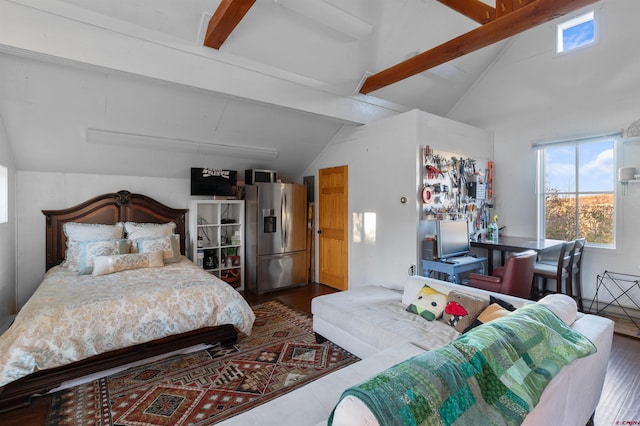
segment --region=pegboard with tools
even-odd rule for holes
[[[423,149],[422,168],[422,187],[419,194],[422,205],[422,219],[455,219],[465,217],[474,222],[474,228],[481,228],[489,215],[486,209],[492,195],[492,183],[489,179],[493,173],[491,161],[470,158],[460,154],[433,150],[428,145]]]

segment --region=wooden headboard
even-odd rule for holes
[[[185,254],[186,216],[188,209],[175,209],[167,206],[147,196],[123,190],[116,193],[109,193],[95,197],[75,206],[61,210],[43,210],[42,212],[46,217],[46,270],[61,263],[65,259],[66,239],[63,228],[64,223],[69,222],[100,224],[113,224],[120,222],[161,223],[172,222],[176,223],[176,232],[180,237],[180,253]]]

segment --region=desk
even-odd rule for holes
[[[472,241],[470,246],[487,249],[488,265],[488,273],[491,274],[493,270],[493,251],[498,249],[501,253],[501,261],[504,266],[506,252],[519,252],[527,250],[533,250],[540,254],[549,251],[559,249],[565,241],[561,240],[547,239],[539,239],[524,237],[500,236],[498,242],[486,241]]]
[[[458,261],[426,260],[422,258],[423,274],[428,277],[432,271],[446,273],[450,282],[456,283],[460,284],[459,274],[463,272],[479,270],[482,275],[484,272],[484,261],[488,259],[484,257],[475,257],[467,256]]]

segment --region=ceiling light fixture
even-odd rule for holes
[[[239,146],[171,138],[136,134],[124,132],[119,132],[89,128],[86,131],[86,139],[87,143],[106,145],[111,146],[115,145],[136,148],[142,148],[167,151],[182,152],[209,155],[218,155],[249,159],[264,160],[274,160],[279,156],[279,151],[275,150],[246,146]]]
[[[367,37],[371,33],[373,26],[346,12],[321,0],[274,0],[274,3],[278,4],[315,21],[323,25],[357,40],[361,40]]]

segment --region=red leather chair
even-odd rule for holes
[[[510,295],[527,299],[530,295],[533,281],[533,268],[538,254],[532,250],[511,254],[505,262],[504,266],[495,267],[491,276],[483,275],[475,273],[470,273],[470,279],[469,286],[486,290],[497,293]]]

